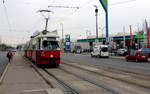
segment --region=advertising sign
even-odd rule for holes
[[[65,49],[63,50],[70,52],[71,50],[71,48],[70,37],[69,33],[68,35],[65,35]]]

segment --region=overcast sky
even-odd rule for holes
[[[39,31],[43,30],[45,25],[45,21],[41,14],[37,12],[38,10],[43,9],[48,9],[54,12],[50,14],[50,18],[48,26],[48,30],[51,31],[57,29],[60,36],[61,36],[61,25],[59,24],[63,23],[64,29],[64,33],[67,34],[71,34],[72,39],[73,38],[85,38],[87,30],[91,32],[92,35],[95,35],[95,7],[92,6],[95,5],[99,6],[98,23],[99,28],[105,27],[105,13],[99,2],[99,0],[5,0],[5,2],[3,5],[3,0],[1,0],[0,3],[0,36],[3,42],[5,42],[9,44],[17,44],[26,42],[29,38],[35,31]],[[129,25],[132,25],[134,31],[136,31],[138,22],[139,23],[141,27],[143,22],[146,18],[150,23],[150,11],[149,13],[150,5],[150,0],[137,0],[129,3],[117,4],[113,4],[116,3],[126,1],[131,1],[129,0],[108,0],[109,4],[109,34],[116,34],[119,32],[123,32],[123,26],[127,27],[126,28],[126,32],[129,32]],[[49,5],[67,6],[76,7],[76,6],[80,7],[79,9],[75,9],[69,8],[70,9],[58,8],[48,8]],[[102,34],[101,29],[99,29],[99,35],[101,35]],[[5,4],[6,8],[6,10],[4,6],[4,5]],[[105,29],[104,32],[105,34]]]

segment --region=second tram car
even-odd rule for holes
[[[46,34],[42,32],[37,32],[39,33],[34,34],[34,36],[31,36],[31,40],[27,43],[25,48],[26,48],[25,52],[25,56],[35,62],[36,65],[52,65],[59,66],[60,62],[61,62],[60,59],[60,52],[59,41],[59,37],[56,32],[47,32]]]

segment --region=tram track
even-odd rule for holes
[[[63,81],[58,78],[47,70],[45,69],[43,69],[48,75],[52,77],[61,85],[71,93],[68,94],[72,93],[70,94],[82,94],[80,93],[76,90],[74,89]]]
[[[130,76],[137,79],[142,80],[150,81],[150,77],[136,74],[132,73],[126,73],[124,72],[111,69],[107,70],[109,69],[104,69],[104,71],[110,72],[116,74],[121,74],[126,76]]]
[[[39,68],[28,59],[26,58],[23,59],[28,60],[26,61],[30,62],[31,65],[35,70],[45,81],[51,88],[56,88],[58,86],[57,84],[57,86],[53,84],[56,82],[59,83],[59,85],[60,85],[65,89],[64,92],[66,92],[65,94],[80,94],[80,93],[64,82],[58,78],[53,74],[49,72],[46,68],[40,67],[42,68]],[[49,76],[45,76],[45,72],[46,74]],[[54,82],[52,82],[50,81],[56,81]],[[67,92],[65,91],[66,90],[67,90]]]
[[[70,69],[68,70],[66,67],[63,66],[66,64],[62,63],[60,67],[55,69],[42,69],[45,73],[49,75],[47,78],[47,79],[51,79],[51,78],[55,79],[57,83],[56,84],[54,80],[54,84],[52,81],[51,84],[53,83],[54,88],[59,87],[59,89],[61,85],[62,88],[61,89],[63,90],[65,94],[148,94],[150,93],[147,93],[147,90],[142,93],[141,93],[142,91],[141,89],[140,93],[136,93],[134,92],[138,92],[140,91],[136,91],[139,89],[136,90],[135,88],[135,91],[133,87],[133,90],[129,89],[131,90],[127,91],[129,93],[126,93],[126,90],[123,90],[123,93],[122,90],[117,89],[108,85],[108,83],[103,83],[103,80],[98,82],[97,81],[97,80],[90,78],[86,77],[85,75],[83,76],[81,72],[79,75],[75,73],[72,73],[72,70],[69,70],[72,69],[72,67],[68,68]],[[84,81],[85,83],[89,83],[94,85],[100,89],[100,93],[99,90],[97,93],[93,93],[94,88],[89,92],[87,93],[83,92],[84,87],[82,88],[77,88],[75,83],[79,83],[84,86],[86,84],[82,83]],[[79,81],[74,81],[74,77],[80,79]],[[72,75],[73,76],[68,76],[72,78],[69,78],[67,81],[66,78],[68,78],[67,74],[68,75]],[[75,68],[80,72],[82,71],[78,69],[80,68],[74,67]],[[105,93],[103,93],[103,91],[104,89]],[[92,74],[95,75],[95,73]],[[66,76],[64,77],[61,76]],[[89,75],[91,75],[90,73]],[[115,78],[114,80],[116,80]],[[73,80],[73,84],[72,82]],[[112,83],[114,83],[113,81]]]
[[[47,83],[47,80],[48,82],[48,85],[49,83],[52,88],[56,88],[57,86],[57,88],[61,86],[62,87],[65,94],[122,94],[110,88],[103,85],[97,84],[97,83],[92,81],[92,80],[81,78],[83,77],[70,73],[68,72],[70,71],[66,71],[60,68],[60,67],[53,70],[55,71],[52,72],[50,71],[54,69],[38,68],[33,64],[31,62],[31,64],[34,68],[40,75],[41,76],[42,76]],[[86,87],[81,88],[77,88],[73,86],[75,85],[71,86],[73,85],[69,83],[60,78],[59,79],[59,74],[55,74],[59,71],[63,73],[60,73],[60,74],[67,73],[67,74],[63,76],[70,75],[71,75],[78,79],[80,79],[79,82],[82,81],[80,82],[85,82],[85,83],[93,85],[99,89],[100,90],[96,91],[97,93],[88,92],[88,93],[86,92],[87,90],[85,92],[83,91],[85,88]],[[49,75],[50,76],[46,76],[46,78],[42,75],[45,75],[45,73]],[[91,89],[92,92],[94,90],[95,92],[94,87],[89,88]],[[56,80],[55,81],[57,82],[52,83],[54,82],[50,82],[48,81],[52,81]],[[43,72],[42,72],[39,70],[43,70]],[[48,80],[46,79],[50,79],[52,80]],[[74,79],[72,78],[71,78],[72,80]],[[42,73],[45,72],[44,74]],[[53,80],[52,79],[53,79],[55,79]]]
[[[105,85],[98,84],[95,82],[91,80],[87,79],[84,78],[78,75],[72,73],[66,70],[64,70],[64,69],[59,67],[58,69],[70,75],[76,76],[75,77],[80,79],[88,83],[95,85],[95,86],[104,90],[108,92],[108,94],[121,94],[121,93],[116,91],[109,87],[103,86]],[[73,89],[75,88],[69,85],[64,81],[59,78],[52,73],[50,73],[47,69],[43,69],[48,75],[49,73],[49,76],[53,77],[57,82],[70,92],[72,93],[70,94],[85,94],[82,92],[80,92],[80,90]],[[101,92],[99,93],[101,94]],[[91,92],[90,94],[92,94]]]
[[[62,90],[64,93],[65,94],[103,94],[104,91],[104,94],[122,94],[114,90],[103,85],[97,84],[94,82],[90,80],[86,79],[83,78],[77,75],[72,74],[60,68],[56,69],[54,73],[54,70],[52,73],[48,71],[51,71],[51,69],[42,68],[38,69],[35,65],[31,63],[31,64],[38,73],[39,73],[40,69],[44,71],[42,72],[44,72],[49,75],[49,76],[50,77],[46,76],[47,78],[44,77],[43,76],[40,71],[40,75],[42,76],[42,78],[44,78],[46,82],[48,81],[48,84],[50,83],[50,85],[52,88],[56,88],[56,87],[62,89]],[[80,79],[81,83],[83,81],[87,83],[89,83],[96,86],[97,87],[98,87],[100,92],[96,93],[89,92],[87,93],[83,92],[83,90],[81,90],[82,88],[79,89],[78,87],[78,89],[63,80],[56,76],[59,76],[58,74],[56,75],[56,74],[59,69],[62,73],[62,70],[69,75],[71,75],[79,79]],[[55,82],[53,83],[54,82],[49,82],[50,81],[54,81],[55,79]],[[46,80],[48,79],[52,79],[50,80]],[[52,80],[53,78],[54,80]],[[61,85],[61,88],[60,87]]]
[[[121,94],[121,93],[116,91],[109,87],[99,84],[98,84],[95,82],[86,78],[80,76],[71,72],[69,72],[69,71],[62,68],[58,68],[62,70],[63,70],[63,71],[73,75],[83,80],[95,85],[108,91],[112,93],[113,94]]]
[[[148,89],[150,89],[150,85],[149,84],[145,84],[138,82],[126,79],[127,78],[122,78],[116,77],[112,75],[109,75],[102,73],[90,70],[77,66],[67,63],[66,62],[64,59],[62,64],[67,65],[71,67],[77,68],[81,70],[87,71],[91,73],[93,73],[97,75],[106,77],[116,80],[126,83],[133,85],[137,85],[136,86]],[[146,80],[141,78],[140,78],[139,80]],[[148,79],[146,79],[147,81],[148,83]],[[68,62],[68,61],[67,60],[67,62]],[[70,62],[70,61],[69,60],[69,62]],[[109,72],[110,72],[110,71],[109,70]],[[135,75],[134,74],[134,76],[135,76]],[[142,74],[142,76],[143,76],[143,75]],[[146,76],[147,78],[147,75]]]

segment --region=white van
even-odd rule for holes
[[[91,53],[91,57],[95,57],[93,56],[98,57],[109,57],[108,45],[96,45],[93,49],[93,51]]]

